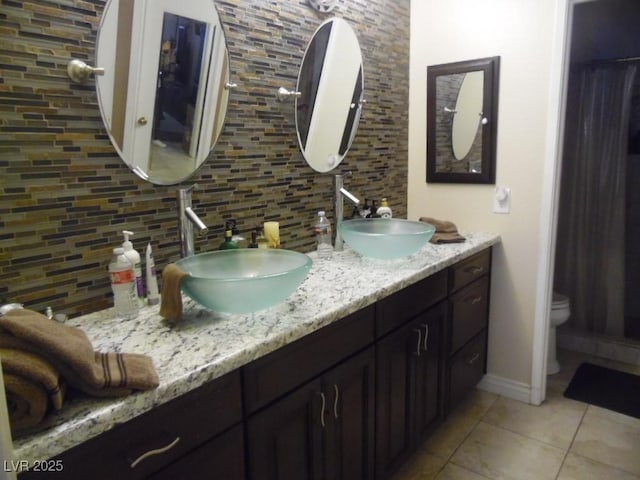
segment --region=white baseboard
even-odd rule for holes
[[[515,381],[494,375],[486,374],[482,379],[477,386],[479,389],[498,394],[516,400],[526,403],[531,403],[531,386],[527,384]]]

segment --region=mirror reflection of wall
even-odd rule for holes
[[[476,72],[462,73],[438,76],[436,80],[436,123],[437,135],[436,172],[462,172],[481,173],[481,150],[482,144],[480,123],[482,108],[482,88],[483,74],[480,70]]]
[[[464,78],[457,97],[452,130],[453,154],[457,160],[467,160],[469,172],[481,173],[481,128],[483,116],[483,83],[484,75],[482,71],[475,71],[464,74]]]
[[[228,101],[228,92],[225,88],[229,78],[229,65],[225,39],[215,6],[211,0],[190,0],[186,2],[174,2],[166,0],[110,0],[105,8],[97,40],[96,61],[106,67],[105,76],[96,79],[100,107],[104,122],[114,146],[126,164],[140,176],[154,183],[166,185],[178,183],[190,177],[208,157],[221,131]]]
[[[362,107],[364,83],[361,50],[356,34],[346,21],[338,18],[334,18],[326,21],[317,29],[306,50],[300,70],[296,89],[302,94],[296,101],[296,124],[300,148],[307,163],[317,172],[327,172],[338,166],[350,148],[359,123]]]
[[[490,58],[430,66],[427,69],[427,182],[474,183],[493,183],[495,179],[495,154],[497,127],[499,56]]]

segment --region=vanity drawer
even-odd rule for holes
[[[46,478],[70,480],[81,479],[103,480],[145,478],[173,462],[235,424],[241,422],[242,417],[240,373],[235,371],[127,422],[116,426],[103,434],[65,452],[58,457],[64,468],[59,474],[53,473],[24,472],[19,479]],[[167,448],[164,452],[142,458],[144,454],[153,450]]]
[[[462,261],[450,268],[450,292],[454,292],[467,285],[480,277],[489,273],[491,264],[491,250],[487,249],[467,259]]]
[[[259,359],[244,367],[244,392],[245,406],[248,415],[288,392],[308,381],[339,362],[374,342],[374,304],[361,310],[350,315],[343,319]]]
[[[378,338],[400,326],[445,298],[447,294],[447,270],[442,270],[392,295],[381,300],[378,304],[376,322]]]
[[[450,296],[451,322],[451,339],[449,353],[455,352],[474,336],[488,325],[488,310],[489,278],[485,276],[470,285]]]
[[[467,395],[478,383],[482,378],[486,369],[486,343],[487,339],[486,330],[475,338],[455,355],[451,360],[449,364],[448,379],[448,392],[445,410],[447,413],[464,399]]]

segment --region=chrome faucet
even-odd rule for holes
[[[181,253],[181,257],[186,257],[194,255],[194,225],[198,231],[198,235],[203,235],[208,232],[208,228],[191,208],[192,204],[192,192],[197,185],[195,184],[189,187],[178,189],[178,193],[177,197],[178,203],[178,214],[179,230]]]
[[[344,198],[346,198],[357,207],[360,203],[360,200],[344,188],[344,177],[353,175],[351,171],[344,173],[335,175],[335,194],[334,203],[335,201],[336,232],[334,247],[334,251],[342,251],[344,242],[339,230],[339,226],[342,222],[344,218]]]

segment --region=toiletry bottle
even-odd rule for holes
[[[255,227],[253,231],[251,233],[251,241],[248,246],[248,248],[258,248],[258,238],[260,234],[261,231],[260,227]]]
[[[391,209],[388,205],[387,199],[386,198],[382,198],[381,202],[381,206],[377,209],[377,214],[382,218],[392,218],[392,213]]]
[[[225,236],[224,240],[220,246],[219,245],[219,250],[237,249],[238,245],[233,241],[232,236],[233,238],[232,226],[231,222],[226,222],[225,227]]]
[[[377,212],[378,208],[374,199],[372,202],[372,203],[369,215],[368,214],[366,218],[379,218],[379,216]]]
[[[135,275],[137,297],[142,303],[144,296],[144,285],[143,281],[140,254],[134,249],[129,237],[133,236],[133,232],[125,230],[122,231],[124,237],[124,241],[122,245],[125,254],[134,267]]]
[[[248,242],[240,233],[235,220],[231,219],[229,222],[231,226],[232,234],[232,239],[236,244],[239,248],[248,248]]]
[[[258,231],[257,240],[257,244],[258,248],[262,249],[266,249],[269,248],[269,244],[267,239],[265,235],[264,234],[262,227],[256,227],[257,233]]]
[[[152,255],[152,248],[150,243],[148,243],[146,251],[146,273],[147,305],[155,305],[159,303],[159,293],[157,280],[157,276],[154,259]]]
[[[314,227],[317,245],[317,255],[319,259],[326,259],[331,258],[333,252],[332,239],[332,230],[330,221],[326,218],[325,211],[318,211],[318,219]]]
[[[360,211],[360,215],[362,218],[366,218],[370,215],[371,211],[371,208],[369,204],[368,205],[368,201],[365,197],[364,202],[364,204]]]
[[[135,318],[137,316],[139,308],[136,286],[134,266],[126,256],[123,248],[119,247],[113,249],[113,255],[108,268],[110,274],[114,300],[114,306],[115,314],[118,319],[127,320]]]

